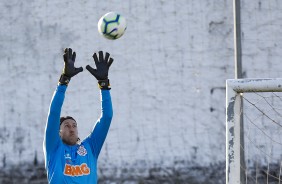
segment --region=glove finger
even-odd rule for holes
[[[105,54],[105,60],[107,63],[110,55],[107,51]]]
[[[104,60],[103,55],[103,51],[99,51],[99,62],[103,62]]]
[[[93,68],[89,65],[87,65],[86,68],[95,78],[97,78],[97,74],[96,76],[97,70]]]
[[[68,56],[68,48],[65,48],[64,50],[63,59],[64,57],[64,62],[67,62]]]
[[[63,56],[65,64],[67,61],[67,56],[66,52]]]
[[[76,52],[73,52],[72,59],[74,62],[76,58]]]
[[[83,71],[83,68],[81,67],[77,68],[75,68],[75,75]]]
[[[96,67],[96,69],[99,63],[98,56],[97,58],[97,54],[96,51],[93,55],[93,57]]]
[[[87,65],[86,68],[93,76],[94,74],[96,69],[93,68],[89,65]]]
[[[70,48],[68,48],[68,59],[72,58],[72,49]]]
[[[110,67],[114,60],[113,58],[110,58],[108,64],[107,62],[108,69]]]
[[[93,57],[94,61],[97,62],[98,62],[98,60],[97,53],[95,52],[92,57]]]

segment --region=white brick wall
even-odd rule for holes
[[[94,51],[104,50],[110,52],[115,60],[111,67],[109,76],[112,86],[112,95],[114,110],[112,125],[100,158],[113,163],[130,162],[141,159],[157,162],[164,161],[170,162],[177,158],[192,159],[199,164],[225,160],[225,79],[234,77],[233,32],[233,10],[231,1],[219,0],[129,1],[49,1],[45,0],[24,2],[19,0],[1,0],[0,9],[0,59],[0,161],[5,154],[7,163],[15,163],[32,160],[36,151],[39,158],[43,162],[42,143],[46,117],[51,97],[63,66],[62,52],[64,47],[72,47],[77,53],[76,66],[95,65],[91,57]],[[243,66],[247,77],[280,77],[281,35],[281,13],[282,4],[273,0],[258,4],[248,4],[251,2],[242,2],[243,32]],[[62,115],[72,115],[78,121],[80,137],[86,137],[100,113],[99,94],[95,79],[86,71],[73,78],[68,89]],[[127,18],[128,26],[126,33],[121,39],[114,41],[105,40],[98,34],[96,25],[101,15],[110,11],[118,11]]]

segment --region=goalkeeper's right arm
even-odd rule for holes
[[[59,135],[60,123],[60,118],[61,110],[65,96],[65,92],[68,86],[59,84],[56,90],[53,95],[49,109],[47,121],[45,129],[44,144],[44,151],[46,159],[51,157],[50,156],[50,152],[51,154],[55,149],[61,139]]]
[[[65,91],[66,93],[67,86],[73,76],[77,75],[78,73],[83,71],[82,67],[77,68],[74,66],[76,55],[74,51],[73,53],[71,48],[66,48],[64,51],[64,56],[63,54],[64,62],[64,68],[59,80],[59,83],[56,90],[53,95],[49,109],[47,121],[45,130],[44,143],[44,147],[45,159],[48,160],[50,159],[50,153],[55,150],[56,147],[61,139],[59,135],[60,123],[60,118],[61,110],[65,96]]]

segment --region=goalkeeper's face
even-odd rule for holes
[[[70,145],[74,145],[76,144],[78,140],[78,136],[77,123],[72,119],[65,119],[60,126],[60,131],[59,133],[61,138],[64,143]]]

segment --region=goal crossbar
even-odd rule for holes
[[[282,78],[275,78],[273,79],[270,78],[266,79],[230,79],[226,80],[226,184],[243,184],[242,178],[241,161],[243,157],[241,154],[242,129],[241,125],[242,117],[241,118],[242,110],[242,94],[248,92],[282,92]]]

